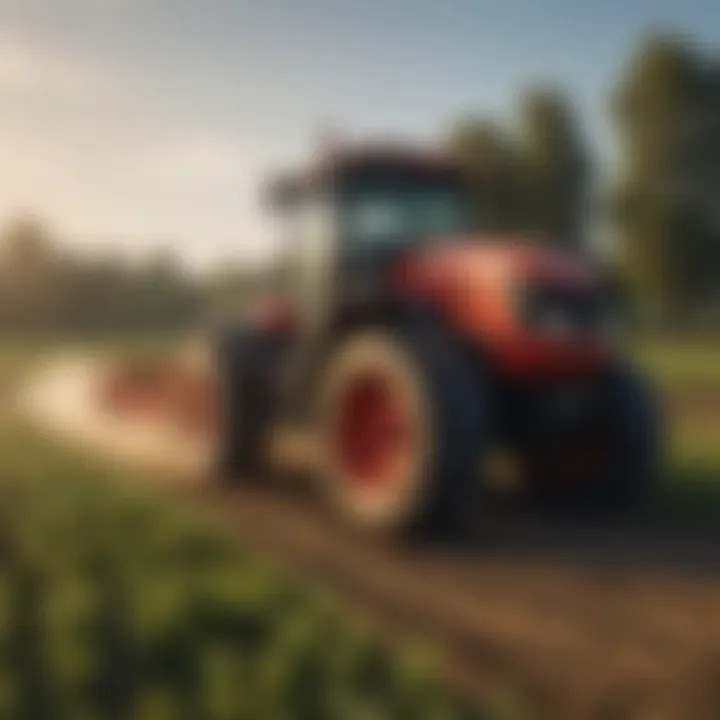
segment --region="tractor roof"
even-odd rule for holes
[[[309,169],[309,176],[314,176],[345,172],[357,169],[393,167],[406,168],[410,170],[435,174],[448,174],[457,172],[457,167],[450,157],[437,151],[422,147],[392,143],[377,143],[355,146],[347,146],[333,149],[321,156]]]
[[[271,192],[276,198],[291,197],[311,186],[331,184],[357,174],[370,173],[396,172],[416,176],[443,178],[450,178],[459,175],[460,169],[450,156],[427,148],[394,143],[377,143],[335,147],[320,154],[306,168],[280,176],[271,185]]]

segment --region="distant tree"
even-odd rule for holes
[[[646,307],[653,313],[666,319],[684,317],[701,312],[707,302],[720,300],[720,219],[717,212],[717,201],[720,196],[720,67],[704,60],[689,43],[674,35],[656,33],[646,37],[629,63],[611,97],[611,109],[619,138],[620,160],[614,193],[617,227],[617,242],[628,278]]]
[[[528,90],[521,98],[519,145],[522,193],[524,198],[524,222],[526,229],[535,232],[555,244],[575,246],[581,242],[587,211],[590,174],[589,157],[576,114],[569,100],[558,91],[542,88]]]
[[[468,116],[455,123],[451,130],[447,144],[466,172],[474,195],[477,225],[484,230],[519,232],[543,238],[547,242],[560,245],[576,245],[582,242],[582,232],[586,219],[590,174],[589,153],[584,142],[577,117],[569,100],[557,91],[536,87],[522,95],[519,105],[518,133],[508,132],[493,122],[479,117]]]
[[[522,210],[520,203],[518,168],[515,148],[511,138],[494,122],[476,117],[466,117],[455,124],[450,131],[447,143],[452,153],[466,172],[474,198],[475,220],[478,227],[484,231],[500,231],[515,230],[522,225]]]
[[[46,329],[56,320],[61,304],[62,286],[59,282],[61,259],[56,252],[47,230],[41,221],[31,216],[23,216],[11,220],[3,234],[0,246],[0,317],[12,330],[21,331],[27,328]]]
[[[18,270],[32,266],[45,265],[50,258],[54,255],[53,244],[46,226],[40,219],[33,215],[21,215],[11,219],[4,230],[0,247],[0,259],[4,268],[10,270]]]
[[[127,332],[162,332],[187,328],[199,320],[208,301],[200,280],[189,276],[171,253],[162,251],[138,263],[130,263],[119,255],[83,256],[58,243],[46,226],[34,218],[19,218],[11,222],[0,235],[0,331],[26,335],[89,334]]]
[[[693,106],[698,98],[699,80],[697,62],[691,48],[683,41],[674,35],[653,33],[643,40],[625,70],[611,96],[611,106],[618,131],[621,135],[622,163],[625,177],[635,182],[643,182],[660,193],[667,191],[669,178],[677,169],[683,158],[683,147]]]
[[[287,284],[273,286],[271,274],[265,270],[249,268],[240,264],[224,264],[204,274],[200,281],[201,292],[205,302],[205,313],[214,321],[219,319],[236,318],[242,315],[261,289],[287,289]]]

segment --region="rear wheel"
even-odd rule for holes
[[[484,446],[483,391],[458,353],[437,332],[401,330],[364,330],[349,337],[337,349],[329,361],[320,402],[321,468],[322,487],[335,508],[358,527],[383,533],[416,530],[446,535],[457,534],[469,528],[480,484],[475,472]]]
[[[252,482],[266,472],[268,463],[267,437],[274,405],[274,370],[278,349],[273,338],[249,329],[234,332],[225,337],[218,350],[216,367],[217,377],[217,413],[215,450],[213,460],[213,473],[218,480],[227,483]]]

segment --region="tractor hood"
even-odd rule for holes
[[[436,243],[413,250],[398,260],[393,273],[393,285],[402,295],[429,302],[453,329],[499,357],[505,365],[538,364],[540,356],[546,356],[547,363],[557,368],[575,368],[605,356],[604,341],[590,324],[590,306],[600,295],[601,278],[588,259],[578,252],[552,249],[511,238],[489,240],[481,237],[464,237]],[[588,317],[588,323],[581,328],[580,309]],[[550,307],[544,297],[551,297],[556,306]],[[535,305],[542,308],[546,316],[540,317]]]
[[[399,282],[407,281],[436,284],[454,283],[469,277],[484,282],[498,282],[502,283],[526,279],[542,279],[562,285],[589,286],[599,282],[598,274],[585,256],[579,252],[546,247],[511,237],[489,239],[482,236],[469,236],[436,243],[412,251],[403,257],[397,266],[396,275]]]

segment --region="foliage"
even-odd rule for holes
[[[71,252],[36,218],[19,218],[7,226],[0,237],[0,332],[14,336],[87,336],[168,332],[188,329],[203,323],[218,307],[226,310],[243,301],[247,295],[263,279],[249,271],[229,266],[220,271],[193,275],[186,270],[170,252],[158,252],[145,259],[132,262],[118,255],[85,255]]]
[[[720,217],[716,209],[720,188],[720,66],[706,61],[687,41],[672,35],[654,34],[646,39],[628,65],[612,97],[612,108],[620,144],[620,172],[614,191],[617,227],[617,244],[629,279],[648,312],[666,320],[720,312]]]
[[[464,168],[473,195],[476,224],[484,230],[491,231],[513,230],[517,228],[519,216],[522,212],[519,182],[520,178],[516,170],[515,150],[509,137],[494,123],[479,118],[467,117],[457,123],[451,132],[448,142],[451,151]]]
[[[568,99],[557,91],[544,88],[533,88],[522,95],[519,104],[519,131],[513,133],[482,117],[470,116],[461,119],[451,128],[447,142],[451,152],[464,168],[474,195],[478,228],[487,231],[523,232],[540,237],[549,243],[574,246],[580,243],[586,217],[588,185],[590,177],[586,151],[575,114]]]
[[[173,718],[299,718],[470,718],[478,714],[431,679],[431,670],[408,655],[386,654],[339,614],[328,598],[290,583],[275,570],[238,553],[200,522],[113,482],[108,471],[72,457],[13,427],[0,427],[0,675],[0,716],[10,718]]]
[[[526,203],[526,226],[533,231],[543,233],[557,243],[570,246],[577,245],[587,218],[589,171],[588,153],[584,145],[577,118],[569,100],[556,91],[541,88],[527,92],[521,100],[520,110],[521,122],[520,142]]]

